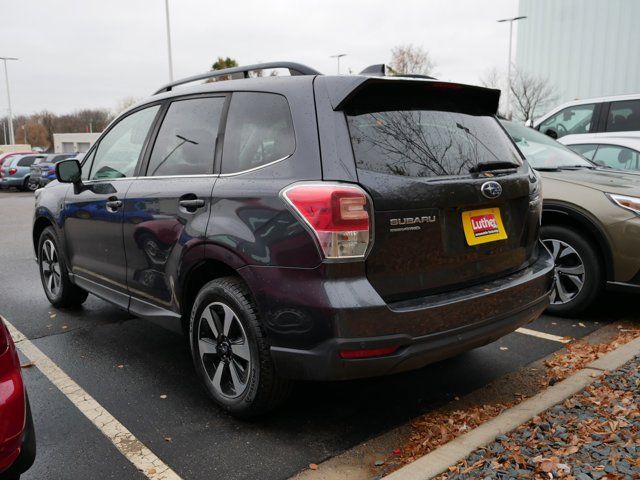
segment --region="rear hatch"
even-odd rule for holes
[[[457,289],[493,279],[525,267],[532,259],[539,227],[539,209],[530,205],[533,182],[538,182],[494,116],[499,96],[494,90],[437,82],[379,82],[363,87],[340,106],[345,111],[357,169],[358,182],[371,194],[375,212],[374,242],[366,261],[367,278],[384,299],[389,302]]]

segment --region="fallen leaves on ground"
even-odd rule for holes
[[[576,340],[565,345],[565,349],[555,354],[548,360],[544,362],[547,368],[546,375],[543,381],[544,385],[553,384],[566,378],[577,371],[584,368],[588,364],[596,360],[605,354],[627,343],[640,335],[640,329],[625,329],[618,327],[618,334],[612,341],[605,343],[591,344],[583,340]]]
[[[440,480],[451,478],[485,478],[488,472],[503,471],[508,477],[515,476],[510,472],[517,472],[517,477],[539,480],[559,478],[574,480],[597,478],[610,480],[640,478],[637,468],[640,464],[636,451],[640,444],[640,415],[638,361],[634,360],[585,388],[583,392],[575,395],[519,427],[507,435],[500,435],[495,442],[477,450],[436,478]]]
[[[411,432],[405,445],[400,449],[396,449],[388,459],[388,463],[396,467],[409,463],[493,418],[527,398],[523,395],[517,393],[514,401],[472,406],[465,409],[451,411],[440,409],[429,412],[411,421]],[[640,336],[640,328],[623,328],[619,326],[617,336],[607,343],[591,344],[582,340],[576,340],[564,345],[564,349],[545,362],[546,372],[540,389],[564,379],[603,355]],[[558,467],[564,472],[563,467],[556,466],[555,472],[558,477]],[[565,478],[570,480],[570,474],[562,473]],[[399,450],[399,454],[394,453]]]

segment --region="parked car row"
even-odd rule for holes
[[[59,162],[66,159],[77,157],[78,154],[42,154],[35,152],[17,153],[8,155],[1,159],[0,168],[0,188],[9,188],[13,187],[25,191],[29,190],[33,191],[44,186],[55,179],[55,165]]]
[[[175,325],[189,337],[194,366],[206,391],[219,406],[239,416],[259,415],[284,400],[293,380],[340,380],[387,374],[416,368],[497,339],[536,318],[547,308],[555,314],[573,316],[584,313],[605,289],[640,292],[640,175],[625,172],[616,164],[633,166],[638,157],[607,153],[608,143],[597,136],[592,162],[549,137],[563,137],[567,143],[582,133],[635,126],[636,99],[604,100],[587,107],[579,103],[550,114],[535,129],[496,119],[499,91],[417,77],[387,79],[383,75],[323,76],[308,67],[290,63],[231,68],[172,83],[117,117],[84,158],[40,163],[40,179],[54,170],[58,183],[37,191],[33,242],[45,295],[55,307],[80,306],[90,292],[134,314]],[[250,78],[252,69],[289,68],[293,76]],[[173,91],[174,86],[218,76],[235,78]]]

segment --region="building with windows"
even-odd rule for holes
[[[58,134],[53,134],[54,146],[54,153],[86,153],[92,145],[96,142],[100,135],[100,133],[62,133]]]
[[[578,99],[615,95],[640,93],[640,56],[637,51],[640,44],[640,29],[637,24],[640,17],[640,0],[519,0],[519,14],[528,17],[518,22],[517,47],[515,66],[519,70],[548,80],[557,93],[556,104]]]

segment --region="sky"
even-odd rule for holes
[[[357,73],[368,65],[389,62],[391,49],[396,45],[412,44],[428,51],[437,65],[436,76],[441,79],[475,84],[490,67],[506,69],[509,24],[495,22],[500,18],[516,16],[519,0],[281,0],[257,1],[169,0],[174,71],[174,79],[207,71],[218,56],[230,56],[242,64],[281,60],[294,61],[309,65],[327,74],[336,74],[336,60],[329,57],[338,53],[348,53],[341,61],[341,70]],[[58,114],[84,108],[108,108],[114,110],[127,98],[142,99],[169,80],[164,0],[0,0],[0,56],[18,57],[19,61],[8,62],[13,115],[49,110]],[[0,117],[7,113],[6,87],[0,81]]]

